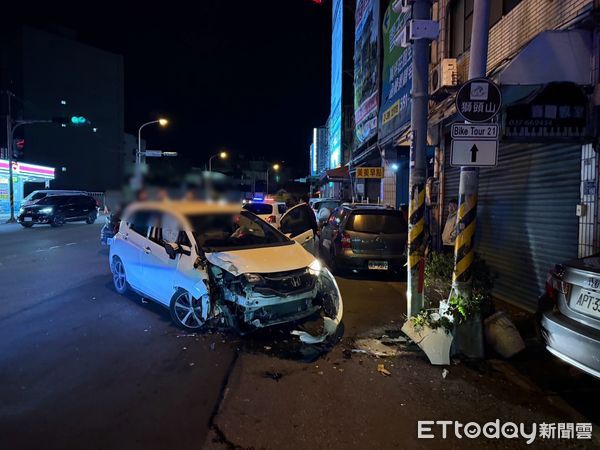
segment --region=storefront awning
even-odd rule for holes
[[[564,31],[552,30],[542,32],[533,39],[512,59],[497,69],[490,77],[500,85],[541,85],[553,82],[570,82],[580,85],[592,85],[592,31],[577,29]]]
[[[350,178],[348,167],[346,166],[342,166],[337,168],[328,170],[325,171],[325,176],[323,177],[324,181],[345,181]]]

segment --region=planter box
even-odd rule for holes
[[[402,331],[424,351],[432,365],[450,365],[450,350],[453,339],[453,335],[447,331],[442,327],[435,329],[425,326],[416,329],[410,319],[403,324]]]

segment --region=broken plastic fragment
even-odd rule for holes
[[[386,376],[391,376],[391,372],[386,369],[384,364],[378,364],[377,367],[377,371],[383,375]]]
[[[323,318],[323,329],[320,335],[313,335],[305,331],[298,330],[294,330],[290,333],[297,336],[303,343],[310,344],[315,344],[324,342],[328,337],[335,334],[343,316],[343,306],[342,297],[334,277],[328,269],[324,267],[321,270],[317,281],[319,294],[323,296],[323,312],[325,315]]]

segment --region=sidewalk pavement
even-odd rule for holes
[[[361,304],[345,301],[346,336],[330,352],[313,362],[305,362],[281,356],[274,347],[266,346],[249,351],[240,350],[222,392],[222,398],[211,422],[211,430],[203,448],[213,450],[250,448],[257,449],[315,449],[468,448],[598,448],[596,425],[594,440],[538,439],[529,447],[523,439],[457,439],[451,432],[447,440],[441,438],[441,428],[433,428],[436,439],[417,439],[417,420],[450,420],[483,424],[495,421],[531,424],[552,423],[589,422],[557,396],[538,387],[507,362],[495,359],[476,363],[456,360],[448,367],[430,365],[425,356],[415,345],[400,344],[398,355],[388,358],[378,358],[352,351],[358,338],[365,337],[381,338],[382,333],[392,334],[402,323],[392,321],[375,323],[378,317],[399,317],[397,301],[377,303],[377,314],[367,319],[368,328],[358,325],[371,298],[361,295]],[[341,279],[342,288],[360,289],[361,284],[349,286],[349,281]],[[377,370],[381,363],[390,374],[386,375]]]

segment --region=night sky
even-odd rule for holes
[[[250,157],[281,160],[294,167],[296,177],[308,174],[308,147],[311,141],[312,127],[325,124],[329,110],[331,2],[320,5],[310,0],[247,1],[162,2],[160,8],[147,2],[121,2],[111,6],[108,2],[80,2],[69,7],[46,3],[34,8],[29,5],[27,12],[15,11],[14,16],[18,22],[47,29],[52,23],[75,31],[80,41],[124,56],[125,78],[125,132],[136,134],[138,125],[162,115],[172,120],[168,129],[146,128],[143,133],[149,147],[179,151],[179,162],[204,167],[207,157],[222,148]]]

